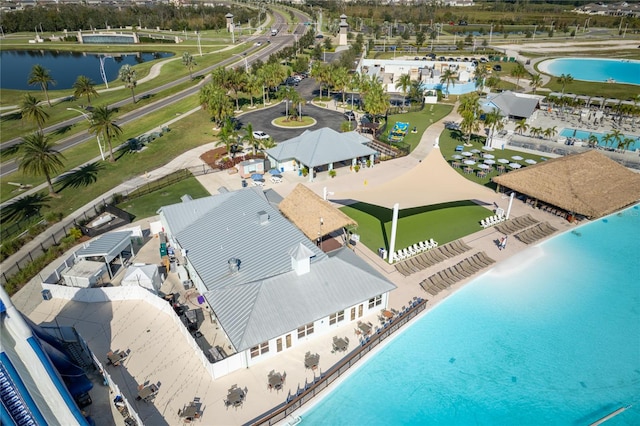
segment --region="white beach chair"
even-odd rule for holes
[[[399,250],[395,253],[394,257],[399,260],[404,260],[406,257],[402,251],[400,250]]]
[[[416,253],[421,253],[423,250],[424,249],[417,244],[415,244],[414,243],[413,248]]]
[[[489,227],[488,226],[488,225],[485,221],[485,219],[482,219],[480,222],[482,227],[485,228]]]
[[[419,243],[419,247],[420,245],[422,251],[425,251],[429,249],[428,243],[427,245],[426,242],[422,241],[420,241]]]
[[[430,241],[431,247],[434,248],[438,247],[438,243],[431,238]]]

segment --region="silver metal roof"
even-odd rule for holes
[[[308,324],[351,306],[367,301],[376,296],[393,290],[395,286],[377,273],[372,273],[369,267],[363,269],[357,266],[363,263],[350,249],[342,248],[336,256],[326,257],[312,264],[310,273],[299,276],[294,272],[289,272],[256,282],[220,288],[206,293],[206,298],[219,319],[221,325],[238,351],[245,350],[295,329],[302,325]]]
[[[506,91],[498,94],[488,99],[489,105],[492,105],[499,109],[503,114],[509,116],[529,118],[532,114],[539,103],[538,99],[533,98],[521,97],[516,95],[510,91]]]
[[[225,202],[230,195],[226,192],[221,195],[215,195],[166,206],[161,207],[157,212],[163,214],[173,235],[175,235],[216,207]]]
[[[105,234],[96,239],[85,244],[80,249],[75,252],[76,257],[82,258],[87,257],[96,257],[101,256],[110,257],[118,255],[128,244],[129,246],[132,233],[131,231],[123,231],[119,232],[113,232]]]
[[[350,160],[354,158],[373,155],[377,152],[364,144],[370,140],[354,131],[341,133],[329,128],[323,128],[315,131],[306,131],[299,136],[280,143],[276,147],[266,150],[267,154],[278,161],[284,161],[294,159],[309,167],[315,167],[338,162]]]
[[[181,248],[186,249],[188,259],[196,270],[208,290],[252,282],[291,271],[291,260],[287,250],[301,241],[315,255],[312,262],[327,256],[306,237],[303,233],[270,205],[260,188],[249,188],[215,196],[224,198],[224,203],[218,203],[202,217],[186,227],[180,232],[174,234]],[[232,258],[239,259],[239,272],[232,273],[228,261]],[[265,224],[261,224],[259,212],[265,211],[268,218]]]

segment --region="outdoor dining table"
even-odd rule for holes
[[[392,312],[388,310],[384,310],[383,309],[382,314],[386,319],[392,319],[393,317],[394,316]]]
[[[510,167],[514,169],[518,169],[522,167],[521,164],[517,163],[510,163],[509,166]]]
[[[334,337],[334,343],[333,341],[334,350],[341,351],[345,351],[348,347],[348,341],[344,338],[338,337]]]
[[[473,153],[465,151],[463,152],[461,152],[460,155],[465,156],[472,156],[473,154]]]
[[[465,160],[463,163],[466,165],[474,165],[476,162],[473,160]]]
[[[487,159],[491,159],[495,158],[495,156],[491,154],[483,154],[483,157]]]
[[[245,394],[243,390],[237,387],[233,387],[228,390],[227,400],[229,404],[237,407],[237,406],[241,405],[244,399]]]
[[[501,158],[496,161],[500,162],[498,163],[507,164],[511,162],[507,159]]]
[[[358,324],[358,328],[361,330],[364,335],[368,335],[371,331],[371,327],[372,328],[369,324],[362,322]]]
[[[108,362],[114,366],[117,366],[126,358],[127,354],[123,352],[116,350],[115,352],[111,352],[111,351],[107,353]]]
[[[277,373],[273,372],[269,374],[268,378],[269,388],[274,388],[279,391],[282,387],[283,381],[283,377],[281,373]]]
[[[488,159],[484,160],[484,163],[490,165],[492,165],[496,163],[496,161],[491,159]]]
[[[198,413],[197,406],[192,402],[182,410],[179,415],[183,418],[190,420],[195,419]]]
[[[305,356],[305,367],[308,368],[312,369],[316,369],[318,365],[320,356],[316,353],[317,354],[312,354],[308,351]]]
[[[465,173],[469,174],[473,172],[473,168],[471,167],[465,167],[464,169],[464,173]]]
[[[146,386],[140,385],[139,388],[138,393],[138,397],[144,401],[148,401],[154,396],[157,394],[158,390],[157,386],[154,384],[153,384]]]
[[[480,164],[479,163],[478,168],[482,169],[487,170],[491,168],[489,165],[485,164]]]

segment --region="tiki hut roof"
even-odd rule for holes
[[[328,234],[336,230],[352,225],[358,225],[355,221],[323,199],[317,195],[311,190],[302,184],[298,184],[291,193],[280,202],[279,207],[282,214],[286,217],[295,225],[310,239],[315,241],[318,237],[320,232],[324,235]],[[322,217],[322,225],[319,224]]]
[[[587,217],[596,218],[606,215],[632,204],[640,200],[640,174],[633,172],[597,151],[591,150],[586,152],[553,159],[499,176],[492,178],[498,184],[546,203]]]

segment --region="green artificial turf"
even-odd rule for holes
[[[402,143],[408,145],[411,153],[418,145],[422,135],[426,129],[434,123],[440,120],[449,114],[454,106],[443,104],[435,104],[433,105],[427,105],[420,111],[393,115],[389,117],[388,130],[384,136],[388,136],[389,132],[394,126],[396,122],[409,122],[409,130]],[[414,126],[416,129],[416,133],[412,133]]]
[[[194,199],[201,198],[210,195],[195,177],[191,177],[153,192],[135,199],[117,205],[117,207],[128,212],[135,217],[134,220],[138,220],[155,215],[157,211],[160,207],[181,202],[180,197],[186,194],[190,195]]]
[[[432,238],[441,245],[481,230],[480,221],[493,213],[491,211],[470,201],[461,201],[404,209],[399,211],[395,250],[402,249],[419,242]],[[365,203],[356,203],[340,209],[359,224],[355,232],[360,235],[360,242],[376,253],[379,248],[389,249],[392,223],[392,209]]]

